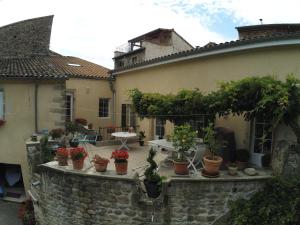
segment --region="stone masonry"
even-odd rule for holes
[[[130,174],[121,176],[115,175],[115,171],[108,171],[104,173],[96,173],[93,167],[85,171],[79,172],[68,170],[66,168],[57,166],[56,162],[52,162],[41,166],[40,175],[40,184],[32,187],[32,192],[38,201],[34,203],[37,220],[39,225],[125,225],[209,225],[228,211],[228,202],[239,197],[248,197],[259,189],[270,176],[241,177],[209,179],[207,178],[180,178],[175,177],[165,183],[165,190],[158,200],[153,201],[149,200],[141,190],[138,179],[137,174]]]

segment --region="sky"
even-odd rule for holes
[[[0,0],[0,26],[27,19],[43,16],[54,15],[50,47],[54,51],[64,55],[79,57],[112,69],[113,65],[113,52],[117,47],[126,43],[130,39],[158,28],[173,28],[183,37],[194,46],[202,46],[210,42],[218,43],[237,39],[236,26],[253,25],[260,24],[259,18],[263,18],[263,24],[276,23],[300,23],[300,3],[296,0],[181,0]]]

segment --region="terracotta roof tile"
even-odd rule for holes
[[[53,53],[49,56],[43,56],[28,58],[0,58],[0,79],[66,79],[74,77],[78,78],[93,79],[107,79],[109,76],[109,69],[93,63],[89,62],[85,60],[74,57],[68,57]]]

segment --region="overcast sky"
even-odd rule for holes
[[[297,0],[178,0],[57,0],[0,0],[0,26],[23,20],[41,16],[54,15],[51,42],[51,49],[61,54],[79,57],[107,67],[111,69],[113,65],[112,59],[114,50],[120,45],[124,44],[130,39],[157,28],[173,28],[194,46],[201,46],[211,41],[219,43],[224,41],[236,39],[237,35],[234,27],[237,26],[258,24],[261,17],[264,23],[300,23],[300,15],[299,11],[300,5]]]

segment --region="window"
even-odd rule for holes
[[[109,117],[109,99],[107,98],[100,98],[99,101],[99,117]]]
[[[69,122],[73,120],[73,94],[71,93],[67,93],[66,96],[66,121]]]
[[[163,139],[165,134],[165,121],[161,119],[157,118],[156,117],[155,131],[155,135],[156,135],[158,139]]]
[[[208,118],[210,117],[203,115],[198,115],[196,118],[190,121],[189,122],[189,123],[192,127],[194,130],[198,131],[198,138],[203,138],[204,136],[204,128],[208,126]]]
[[[121,126],[124,127],[131,127],[129,126],[135,127],[136,125],[136,115],[133,109],[133,106],[129,104],[122,104],[121,113]]]
[[[1,89],[0,91],[0,119],[3,119],[4,117],[4,93]]]

